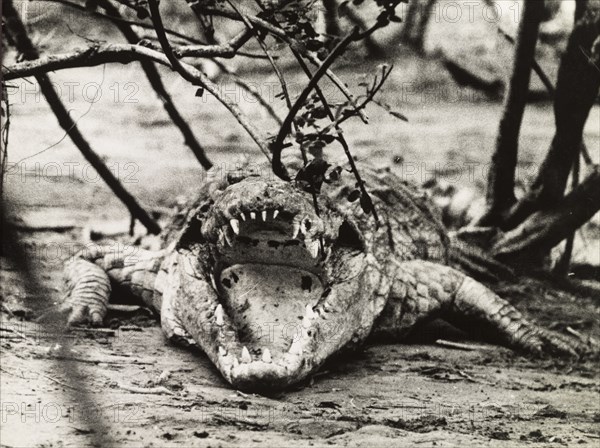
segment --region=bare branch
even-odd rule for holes
[[[231,58],[238,55],[238,50],[248,41],[252,34],[249,30],[244,30],[235,36],[227,43],[216,45],[208,45],[204,44],[200,45],[192,45],[179,47],[173,50],[174,54],[179,58],[184,57],[214,57]],[[258,55],[252,55],[256,57]]]
[[[227,66],[219,60],[213,59],[213,61],[223,72],[232,77],[233,82],[237,84],[248,92],[260,103],[280,127],[283,122],[282,119],[278,116],[273,107],[261,94],[257,88],[239,76],[237,74],[233,69]]]
[[[90,163],[119,199],[125,204],[132,216],[137,219],[152,233],[160,233],[160,227],[141,206],[133,196],[127,191],[85,139],[55,90],[48,76],[44,73],[39,73],[36,77],[42,92],[59,123],[83,155]],[[18,50],[25,59],[35,59],[39,57],[39,53],[28,36],[25,28],[11,0],[3,0],[3,15],[7,31]]]
[[[518,253],[523,254],[529,253],[533,254],[547,251],[566,238],[594,216],[600,209],[600,170],[597,165],[583,182],[554,207],[534,213],[515,229],[502,235],[491,249],[495,256],[504,256]]]
[[[351,154],[349,146],[338,124],[335,124],[335,117],[328,102],[317,83],[315,86],[315,91],[325,109],[329,119],[333,123],[329,126],[334,126],[337,133],[337,139],[340,143],[349,162],[353,173],[356,179],[362,195],[368,197],[370,203],[374,203],[366,189],[359,171],[355,164],[354,159]],[[294,51],[294,54],[300,66],[310,79],[313,76],[299,54]],[[379,219],[377,211],[373,206],[372,211],[377,226],[379,224]],[[391,71],[391,70],[385,75],[381,85],[385,82],[385,80]]]
[[[177,71],[184,79],[193,84],[204,88],[221,102],[247,131],[264,154],[270,161],[270,156],[268,148],[264,138],[260,134],[258,130],[252,123],[241,111],[238,106],[222,95],[216,85],[205,75],[193,67],[182,62],[176,57],[169,43],[163,26],[157,1],[155,0],[148,0],[151,13],[151,17],[160,43],[173,69]]]
[[[168,67],[172,68],[170,62],[163,53],[141,45],[125,44],[94,44],[87,48],[75,50],[69,53],[49,55],[35,60],[26,61],[7,67],[3,67],[2,73],[5,80],[10,80],[30,76],[35,76],[52,71],[73,68],[102,65],[108,63],[117,63],[126,64],[136,61],[142,61],[146,60],[153,61]],[[200,75],[200,72],[187,63],[183,65],[195,75]],[[211,53],[209,58],[220,54]]]
[[[150,60],[172,68],[171,64],[165,55],[157,51],[139,45],[121,44],[96,45],[85,49],[61,55],[52,55],[33,61],[27,61],[8,67],[3,67],[2,73],[5,80],[15,79],[30,76],[35,76],[56,70],[89,66],[95,66],[107,63],[120,63],[125,64],[140,60]],[[270,156],[265,139],[248,118],[239,109],[237,105],[221,93],[217,86],[198,70],[188,64],[180,62],[195,81],[193,84],[202,86],[226,107],[256,143],[270,161]]]
[[[7,87],[3,82],[0,90],[1,94],[0,102],[4,103],[5,107],[0,106],[3,117],[2,118],[3,125],[0,130],[0,140],[1,144],[0,153],[0,201],[4,202],[4,184],[8,154],[8,144],[10,124],[10,104],[8,100]]]
[[[208,158],[203,147],[199,143],[189,125],[181,115],[172,100],[163,83],[159,73],[154,63],[147,61],[141,61],[141,65],[149,82],[159,98],[172,121],[178,127],[184,138],[185,143],[192,151],[201,165],[207,170],[212,167],[212,163]],[[122,22],[114,22],[126,39],[132,44],[139,42],[140,38],[130,25]],[[97,0],[99,5],[104,9],[110,17],[120,18],[120,11],[108,0]]]
[[[350,118],[356,116],[360,110],[363,110],[369,103],[373,101],[375,96],[381,89],[391,73],[393,66],[388,69],[384,66],[381,78],[375,80],[374,84],[370,89],[362,102],[356,105],[354,109],[344,111],[339,117],[332,119],[332,123],[320,131],[321,134],[327,134],[332,128],[339,129],[340,125]]]
[[[289,38],[283,29],[255,16],[244,14],[243,16],[254,26],[270,33],[284,42],[308,60],[315,66],[319,67],[323,64],[319,59],[296,40]],[[206,14],[224,17],[236,21],[243,21],[243,19],[233,11],[226,10],[222,8],[205,6],[194,1],[188,0],[188,2],[192,8]],[[354,98],[352,94],[345,85],[332,71],[328,69],[325,74],[349,101],[354,105]],[[363,122],[367,123],[368,117],[363,113],[359,113]]]
[[[101,18],[115,22],[118,22],[124,24],[136,26],[153,31],[154,30],[153,25],[142,22],[133,20],[129,20],[122,17],[118,17],[101,13],[97,11],[91,11],[83,5],[66,0],[29,0],[32,1],[44,3],[52,3],[61,4],[83,12],[90,13],[95,16]],[[171,29],[166,28],[165,31],[169,34],[191,43],[202,45],[204,43],[200,40]]]
[[[285,179],[289,178],[285,168],[281,162],[281,155],[284,140],[289,133],[293,120],[315,86],[321,79],[329,67],[346,48],[355,40],[360,36],[358,28],[354,28],[354,30],[350,33],[336,46],[310,80],[308,84],[296,100],[285,119],[273,144],[271,145],[273,154],[272,164],[275,174]]]
[[[562,201],[568,178],[575,159],[579,157],[584,128],[600,88],[600,71],[581,51],[590,52],[598,38],[598,30],[600,26],[600,4],[596,2],[587,2],[580,20],[576,22],[559,67],[554,104],[556,131],[551,144],[534,182],[527,193],[507,213],[503,223],[506,229],[514,228],[535,211],[549,208]]]
[[[548,92],[554,97],[555,93],[555,88],[551,81],[545,72],[539,64],[535,58],[534,58],[532,62],[532,67],[534,71],[538,76],[541,81],[544,85]],[[586,164],[591,166],[593,163],[585,142],[582,139],[580,150]],[[511,44],[515,44],[515,39],[502,28],[500,24],[498,24],[497,27],[499,33]]]
[[[511,78],[506,95],[504,107],[497,135],[496,147],[493,154],[487,182],[487,192],[486,196],[487,208],[485,215],[479,220],[479,225],[494,225],[500,223],[502,214],[515,203],[514,184],[514,179],[517,160],[519,135],[530,82],[532,63],[534,59],[539,27],[542,17],[544,4],[535,0],[525,0],[524,5],[523,16],[519,26],[517,43],[515,49]]]

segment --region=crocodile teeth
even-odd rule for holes
[[[267,221],[267,212],[268,211],[264,210],[261,212],[261,216],[263,221]]]
[[[302,347],[299,339],[295,339],[292,343],[288,351],[288,353],[295,355],[301,355],[302,353]]]
[[[317,240],[314,241],[309,239],[305,239],[305,244],[312,257],[315,258],[318,256],[319,250],[319,241]]]
[[[244,213],[242,211],[240,214],[240,219],[241,217],[242,221],[246,221],[247,218],[246,217]]]
[[[294,239],[297,237],[300,230],[300,223],[294,220],[293,225],[292,239]]]
[[[246,346],[245,345],[242,349],[241,356],[241,362],[244,363],[251,363],[252,361],[251,355],[250,354]]]
[[[257,219],[256,218],[256,213],[254,212],[250,212],[250,218],[253,220]]]
[[[219,346],[218,349],[219,355],[224,357],[225,356],[227,355],[227,350],[225,349],[221,346]]]
[[[211,283],[214,289],[216,290],[218,289],[216,283],[214,275],[211,273],[210,275]]]
[[[218,304],[215,310],[215,315],[216,325],[219,326],[223,326],[224,324],[224,315],[223,308],[221,304]]]
[[[233,243],[232,236],[229,230],[228,226],[224,226],[224,229],[226,229],[222,231],[224,239],[227,245],[231,247],[233,246]]]
[[[278,216],[279,212],[279,210],[275,210],[273,213],[273,219],[274,219]]]
[[[312,306],[309,304],[306,305],[306,310],[305,315],[302,320],[302,324],[303,328],[307,329],[310,328],[312,321],[313,318],[319,316],[313,310]]]
[[[268,348],[265,348],[262,353],[262,361],[266,363],[271,363],[272,361],[272,359],[270,351]]]
[[[313,319],[313,318],[318,316],[318,314],[314,312],[312,305],[308,304],[307,303],[306,308],[305,317],[309,319]]]
[[[240,231],[239,222],[237,219],[231,219],[230,221],[230,225],[232,229],[236,235],[239,234]]]

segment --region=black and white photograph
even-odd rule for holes
[[[125,447],[598,447],[600,441],[600,0],[2,0],[0,128],[0,448]]]

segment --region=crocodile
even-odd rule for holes
[[[439,317],[468,332],[476,325],[505,346],[534,355],[582,356],[590,349],[585,343],[544,328],[524,318],[517,309],[460,268],[453,257],[456,247],[441,221],[439,212],[422,189],[394,175],[390,170],[356,162],[378,215],[365,213],[356,197],[356,179],[346,173],[323,184],[319,191],[308,191],[305,182],[282,180],[259,168],[238,170],[200,184],[198,196],[179,212],[163,233],[161,250],[115,250],[115,246],[98,246],[76,255],[65,264],[66,299],[58,305],[70,325],[86,323],[101,326],[111,298],[145,304],[160,314],[161,327],[169,340],[201,348],[231,386],[244,391],[279,391],[310,376],[330,357],[364,342],[369,336],[388,342],[402,341],[414,328]],[[289,170],[300,172],[300,161],[287,161]]]

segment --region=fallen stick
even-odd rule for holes
[[[445,347],[469,351],[483,350],[487,350],[488,348],[484,346],[461,343],[446,340],[442,339],[438,339],[435,343],[438,345]]]
[[[171,391],[163,386],[159,386],[147,388],[134,386],[130,386],[122,384],[123,383],[118,383],[118,387],[124,390],[135,393],[144,394],[161,394],[176,395]]]

